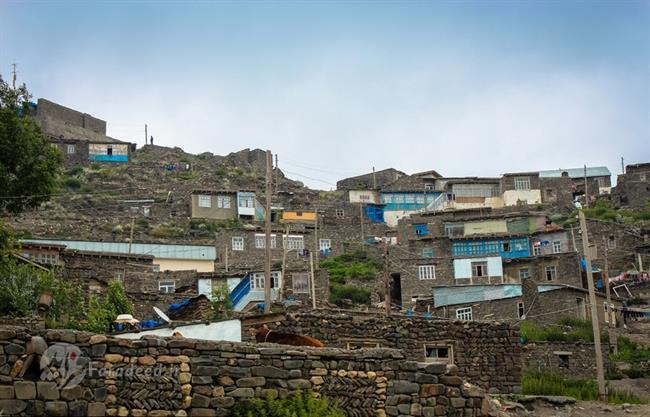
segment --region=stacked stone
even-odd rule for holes
[[[459,375],[472,383],[495,392],[509,393],[521,391],[521,352],[518,329],[508,323],[453,320],[392,315],[389,317],[354,313],[306,312],[289,316],[276,327],[277,331],[309,335],[325,342],[327,346],[345,347],[350,339],[368,338],[381,341],[382,347],[398,349],[403,352],[406,358],[418,361],[424,361],[424,343],[442,343],[453,347],[453,359],[459,370]]]

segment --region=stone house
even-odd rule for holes
[[[34,117],[41,125],[43,131],[53,146],[57,147],[62,152],[66,166],[84,165],[93,162],[125,163],[129,161],[130,152],[135,149],[135,144],[114,139],[106,135],[106,122],[102,120],[42,98],[40,98],[36,106]]]
[[[503,174],[500,182],[500,186],[503,200],[505,206],[516,206],[542,204],[542,196],[540,182],[539,173],[535,172],[525,172],[523,173],[509,173]]]
[[[193,190],[191,193],[191,217],[205,219],[221,220],[236,219],[238,215],[237,192],[225,190]]]
[[[423,179],[415,176],[402,176],[398,180],[391,184],[381,188],[380,194],[381,204],[383,203],[384,219],[387,224],[392,227],[397,226],[399,220],[417,212],[425,211],[429,205],[433,204],[435,200],[439,197],[441,193],[430,187],[426,186]]]
[[[382,170],[349,178],[342,179],[336,183],[337,190],[367,190],[381,188],[394,182],[406,174],[405,173],[392,168]]]
[[[640,163],[626,166],[625,173],[618,175],[617,180],[617,184],[612,190],[611,199],[615,206],[620,207],[624,207],[643,208],[650,199],[650,163]]]
[[[594,199],[597,195],[609,194],[611,190],[611,173],[607,167],[602,166],[600,167],[586,167],[586,174],[584,168],[575,168],[539,171],[539,175],[540,179],[567,177],[571,180],[571,184],[573,197],[585,195],[585,176],[586,180],[587,193],[590,197],[590,201]]]
[[[540,255],[522,258],[503,259],[503,270],[504,282],[511,283],[520,283],[522,279],[531,278],[541,284],[564,284],[582,287],[583,283],[581,272],[579,255],[574,252],[565,252],[563,253]]]

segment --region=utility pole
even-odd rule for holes
[[[578,252],[578,249],[576,243],[574,231],[574,227],[572,225],[571,230],[571,235],[573,247],[575,252]]]
[[[275,154],[275,162],[274,181],[274,187],[276,194],[278,190],[278,170],[279,172],[278,163],[278,154]]]
[[[582,240],[585,260],[586,262],[586,274],[589,292],[591,317],[594,339],[594,345],[596,360],[597,376],[599,399],[604,402],[607,402],[608,397],[605,382],[603,363],[602,350],[596,300],[591,259],[591,252],[589,247],[587,227],[583,210],[581,208],[578,212],[582,234]]]
[[[266,194],[265,227],[265,268],[264,291],[264,313],[271,313],[271,200],[272,188],[271,184],[272,180],[272,154],[270,150],[267,150],[266,155]],[[284,276],[279,279],[283,280]]]
[[[588,208],[589,206],[588,186],[587,183],[587,167],[588,166],[584,165],[584,188],[585,204],[585,208]]]
[[[147,145],[148,139],[148,127],[146,123],[145,122],[144,129],[145,141],[145,145]]]
[[[131,254],[132,252],[132,245],[134,234],[134,230],[135,216],[132,216],[131,220],[130,237],[129,242],[128,253]]]
[[[625,173],[624,159],[622,156],[621,158],[621,170],[622,174],[626,174]]]
[[[228,251],[228,247],[226,244],[225,249],[225,271],[228,272],[229,270],[229,264]]]
[[[320,248],[318,236],[318,207],[316,207],[315,210],[315,223],[314,244],[314,253],[319,254],[320,252]]]
[[[314,269],[313,254],[314,253],[310,252],[310,259],[311,279],[311,288],[312,308],[316,310],[316,305],[315,284],[315,278]]]
[[[385,306],[386,314],[388,317],[391,313],[391,305],[392,303],[390,291],[390,281],[389,272],[388,245],[387,236],[384,239],[384,251],[383,255],[384,261],[383,268],[385,292]]]
[[[617,344],[617,339],[615,334],[614,323],[612,323],[614,315],[612,313],[611,292],[609,282],[609,274],[608,253],[607,242],[605,237],[603,235],[603,240],[605,263],[604,275],[602,278],[603,283],[606,289],[607,308],[606,310],[608,331],[609,343],[611,347],[613,345],[615,354],[618,353]]]
[[[287,246],[284,242],[284,236],[281,236],[281,240],[283,249],[282,268],[281,285],[280,283],[279,297],[280,301],[283,297],[283,291],[285,279],[286,267],[286,260],[288,251]],[[285,228],[285,233],[287,237],[288,242],[289,228],[289,223],[286,223]],[[276,241],[277,243],[277,236]]]
[[[359,204],[360,224],[361,242],[362,248],[363,250],[364,240],[364,228],[363,209],[363,204],[361,201]]]
[[[12,65],[13,69],[12,73],[13,79],[12,85],[14,90],[16,89],[17,71],[16,69],[17,63],[13,63]]]
[[[376,176],[375,168],[373,165],[372,170],[373,188],[374,189],[378,188],[377,187]]]

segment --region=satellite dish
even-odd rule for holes
[[[164,321],[168,323],[171,323],[171,320],[163,311],[158,308],[154,306],[153,309],[158,316]]]

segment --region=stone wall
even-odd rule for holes
[[[562,375],[566,377],[575,377],[592,379],[596,379],[595,347],[593,343],[587,343],[579,342],[575,343],[557,342],[530,342],[523,345],[522,350],[523,369],[528,370],[537,370],[548,371]],[[605,369],[607,367],[607,360],[609,348],[607,344],[603,344],[602,349]]]
[[[78,332],[50,330],[40,336],[32,336],[19,328],[0,328],[0,359],[4,364],[0,370],[0,409],[3,415],[56,416],[228,416],[236,403],[254,398],[285,396],[308,390],[337,402],[348,416],[486,416],[489,406],[483,390],[462,380],[455,365],[418,363],[407,359],[402,352],[391,349],[374,349],[351,351],[328,348],[287,347],[278,345],[217,342],[149,337],[139,340],[127,340]],[[55,351],[60,352],[59,360],[50,361],[42,374],[38,366],[41,358],[47,362]],[[62,363],[66,364],[67,378],[61,378]],[[26,364],[30,357],[32,365]]]
[[[425,361],[425,346],[443,346],[451,348],[453,363],[458,366],[460,376],[486,389],[501,392],[520,392],[521,374],[519,337],[518,330],[508,324],[496,322],[488,322],[430,319],[419,317],[365,315],[361,313],[338,313],[312,312],[291,315],[277,325],[276,330],[309,335],[323,341],[329,346],[345,348],[350,343],[357,345],[369,342],[384,347],[400,349],[408,360]]]
[[[18,326],[26,328],[30,330],[36,331],[41,330],[45,328],[45,323],[44,319],[38,316],[26,317],[0,316],[0,326]]]
[[[85,128],[97,133],[104,135],[106,135],[106,121],[93,117],[89,114],[80,112],[50,101],[45,99],[39,98],[37,106],[37,117],[41,119],[48,118],[56,119],[75,126]]]

